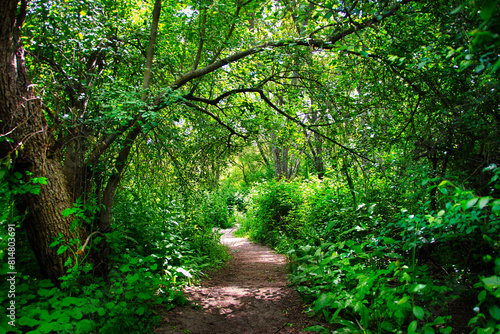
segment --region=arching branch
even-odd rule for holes
[[[211,105],[216,105],[222,100],[229,96],[234,95],[240,93],[246,93],[250,92],[259,94],[260,98],[273,109],[281,115],[297,124],[305,129],[306,129],[327,140],[349,152],[364,159],[374,163],[374,161],[367,157],[346,146],[314,129],[314,126],[307,125],[297,118],[290,115],[276,106],[265,94],[263,90],[254,88],[249,88],[245,89],[237,89],[229,91],[212,100],[199,97],[189,96],[184,97],[191,100],[202,102]],[[216,121],[219,118],[215,115],[210,117],[217,117]],[[220,123],[225,126],[221,120]],[[199,108],[201,108],[197,106],[193,105]],[[204,110],[203,108],[200,109]]]
[[[360,23],[345,30],[335,34],[324,40],[318,40],[311,38],[294,39],[288,40],[269,42],[261,44],[240,52],[234,54],[214,62],[203,68],[189,71],[174,81],[171,87],[177,89],[183,86],[192,80],[201,77],[217,70],[224,66],[265,50],[271,48],[275,48],[293,45],[299,46],[314,47],[324,49],[336,49],[335,43],[344,38],[360,30],[365,29],[377,23],[381,22],[388,17],[395,15],[399,11],[402,6],[416,0],[403,0],[382,14],[370,18]]]
[[[221,125],[227,129],[231,134],[231,135],[235,135],[244,139],[248,139],[249,136],[247,134],[246,136],[237,132],[231,127],[225,123],[216,115],[208,110],[188,101],[185,101],[184,104],[201,112],[207,115],[208,115],[215,120]]]

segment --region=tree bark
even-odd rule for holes
[[[2,1],[0,11],[0,134],[9,140],[0,141],[0,159],[11,159],[15,171],[23,173],[30,172],[33,177],[47,177],[47,184],[40,186],[40,195],[25,194],[24,202],[29,211],[29,216],[23,224],[39,264],[42,275],[56,283],[65,271],[64,265],[72,252],[68,250],[58,256],[57,251],[58,247],[49,247],[50,243],[61,234],[63,238],[63,243],[71,247],[69,240],[84,240],[87,236],[82,228],[71,229],[72,217],[64,217],[61,211],[72,206],[72,198],[70,188],[66,179],[60,153],[45,120],[40,98],[34,95],[25,64],[24,51],[20,37],[20,32],[26,13],[26,1],[21,1],[19,8],[17,0]],[[73,245],[73,251],[76,252],[77,245]]]

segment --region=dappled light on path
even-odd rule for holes
[[[235,228],[225,230],[221,230],[221,242],[229,246],[233,258],[222,271],[211,274],[212,278],[204,282],[201,287],[189,287],[185,289],[186,294],[192,305],[183,308],[179,307],[164,314],[162,326],[154,331],[158,334],[175,333],[260,333],[264,334],[275,333],[300,333],[300,329],[313,325],[310,318],[304,314],[300,299],[294,289],[288,286],[286,270],[286,256],[272,252],[269,248],[252,243],[245,238],[238,238],[233,235]]]

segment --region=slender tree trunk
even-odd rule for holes
[[[122,177],[122,174],[126,166],[134,142],[138,138],[142,131],[140,123],[146,121],[140,116],[132,126],[125,139],[123,147],[117,156],[115,165],[114,172],[110,177],[103,192],[102,203],[104,207],[98,221],[99,230],[103,233],[111,232],[111,221],[112,209],[117,188]],[[148,90],[150,87],[155,46],[161,10],[161,0],[155,0],[151,30],[144,75],[143,84],[144,93],[141,97],[142,101],[146,102],[148,97]],[[95,269],[100,276],[107,277],[109,272],[108,264],[109,247],[103,238],[98,247],[98,251],[93,254],[93,261],[96,267]]]
[[[32,173],[32,177],[47,177],[47,185],[41,185],[39,195],[28,194],[24,197],[24,202],[29,211],[29,218],[22,222],[39,264],[42,275],[56,283],[65,271],[64,265],[72,252],[68,250],[60,255],[57,254],[57,247],[53,248],[48,246],[59,235],[63,236],[63,241],[68,247],[70,239],[84,240],[86,236],[85,231],[79,228],[71,229],[72,217],[64,217],[61,211],[72,206],[72,195],[65,175],[60,152],[46,123],[40,99],[33,94],[30,81],[25,64],[24,51],[20,38],[20,32],[26,13],[26,1],[22,1],[18,9],[18,0],[3,1],[0,10],[0,134],[9,139],[0,142],[0,159],[11,159],[15,170],[23,173],[28,172]],[[73,251],[77,250],[75,245]]]
[[[353,181],[349,173],[349,169],[346,158],[344,158],[343,167],[342,167],[346,177],[351,194],[352,195],[353,203],[354,208],[356,208],[357,204],[356,198],[356,194]]]
[[[272,151],[274,160],[275,172],[275,178],[280,179],[283,175],[282,165],[281,160],[281,151],[276,140],[276,135],[273,131],[271,134],[271,139]]]
[[[259,141],[257,140],[255,141],[262,158],[265,164],[268,169],[270,168],[270,164],[261,145]]]

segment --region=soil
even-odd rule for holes
[[[267,247],[255,244],[244,238],[234,237],[235,228],[220,231],[222,243],[228,246],[233,257],[223,269],[209,274],[210,278],[202,282],[201,286],[185,288],[185,294],[190,302],[188,307],[178,307],[162,314],[162,324],[154,330],[154,334],[187,333],[198,334],[209,333],[226,334],[260,333],[264,334],[291,333],[300,333],[305,328],[318,324],[316,320],[305,314],[303,303],[293,287],[289,286],[287,280],[287,261],[284,255],[274,253]]]

